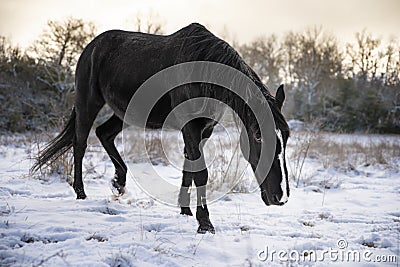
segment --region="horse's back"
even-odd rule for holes
[[[123,118],[130,100],[139,87],[149,78],[160,71],[173,65],[187,61],[198,60],[202,60],[203,57],[201,53],[207,53],[207,45],[203,45],[201,50],[194,48],[192,53],[189,48],[193,45],[201,44],[204,39],[214,43],[216,37],[200,24],[194,23],[170,35],[159,35],[117,30],[106,31],[95,38],[84,50],[78,63],[77,70],[77,80],[81,77],[85,79],[89,78],[91,85],[81,88],[77,87],[77,90],[88,90],[92,92],[87,95],[100,94],[106,103],[111,107],[118,117]],[[166,94],[154,108],[159,114],[153,118],[149,118],[149,121],[154,123],[154,127],[158,127],[165,114],[169,114],[171,107],[171,94]],[[198,55],[196,58],[190,58],[192,54]]]
[[[164,36],[117,30],[110,30],[99,35],[85,48],[78,62],[76,73],[77,89],[77,94],[85,96],[94,95],[100,95],[119,117],[123,118],[130,99],[143,82],[159,71],[174,64],[174,59],[172,56],[171,47],[168,43],[170,38],[168,36]]]

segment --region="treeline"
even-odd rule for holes
[[[355,34],[354,43],[340,44],[332,35],[324,34],[321,28],[311,28],[301,32],[288,32],[281,38],[274,36],[259,38],[247,44],[234,45],[246,61],[260,76],[271,89],[276,89],[281,82],[286,85],[287,99],[285,113],[288,119],[296,119],[315,124],[328,131],[400,133],[400,46],[395,39],[385,42],[364,31]],[[83,48],[97,33],[94,25],[79,19],[69,18],[62,21],[49,21],[43,32],[29,48],[23,50],[14,45],[6,37],[0,37],[0,99],[2,103],[0,110],[0,130],[14,131],[41,130],[59,125],[70,112],[74,91],[74,70],[77,59]],[[162,25],[138,18],[133,30],[162,33]]]
[[[400,133],[400,45],[396,39],[392,39],[386,42],[373,36],[365,30],[355,34],[355,39],[352,43],[341,44],[331,35],[323,33],[322,28],[310,28],[302,32],[288,32],[280,40],[275,36],[259,38],[248,44],[237,46],[243,57],[272,89],[276,89],[281,82],[286,83],[288,100],[285,106],[285,114],[290,118],[301,120],[307,123],[313,123],[326,130],[351,132],[360,131],[365,132]]]
[[[0,130],[6,131],[19,132],[36,130],[40,131],[62,125],[72,106],[74,91],[74,70],[78,57],[88,42],[95,37],[96,30],[94,25],[79,19],[69,18],[62,21],[49,21],[46,27],[38,38],[31,46],[24,50],[12,44],[10,40],[4,37],[0,37],[0,98],[2,102],[0,110]]]

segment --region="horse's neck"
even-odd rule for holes
[[[231,107],[241,121],[243,125],[242,125],[248,132],[253,126],[255,121],[255,117],[251,110],[250,106],[242,99],[235,95],[233,95],[233,97],[230,102],[231,102]]]

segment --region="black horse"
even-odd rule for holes
[[[258,178],[262,199],[266,205],[284,205],[289,195],[288,178],[285,159],[285,148],[289,133],[288,126],[281,112],[281,108],[285,97],[283,86],[279,86],[275,98],[270,94],[257,75],[243,60],[235,50],[224,41],[215,36],[200,24],[194,23],[170,35],[165,36],[115,30],[102,33],[87,45],[79,59],[77,66],[75,83],[76,87],[74,108],[65,129],[45,147],[38,157],[31,170],[36,171],[42,166],[54,160],[72,147],[74,159],[74,178],[73,187],[79,199],[86,199],[82,178],[82,162],[87,144],[89,132],[100,109],[107,103],[114,113],[104,124],[96,128],[96,134],[115,166],[115,176],[111,183],[119,193],[123,194],[126,181],[127,168],[114,144],[115,137],[122,131],[124,117],[130,100],[140,86],[155,73],[180,63],[195,61],[217,62],[234,68],[250,78],[261,92],[264,99],[259,100],[269,104],[276,126],[276,142],[275,155],[267,177]],[[153,108],[145,126],[155,129],[162,127],[164,121],[173,108],[189,99],[197,97],[210,97],[226,103],[237,113],[247,131],[250,150],[247,159],[254,171],[259,163],[261,142],[269,140],[261,140],[260,128],[254,114],[245,101],[227,89],[219,86],[207,86],[203,84],[195,83],[187,87],[178,87],[162,97]],[[204,117],[200,117],[186,123],[181,130],[185,144],[184,151],[186,160],[197,160],[202,154],[201,141],[210,137],[217,121]],[[198,233],[215,232],[210,220],[205,198],[205,190],[198,190],[196,217],[199,223]],[[194,181],[197,188],[204,188],[208,179],[207,168],[193,172],[183,170],[182,188],[189,188]],[[181,190],[179,196],[181,214],[193,215],[187,203],[189,197],[188,190]]]

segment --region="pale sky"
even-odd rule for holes
[[[48,20],[61,19],[70,16],[92,21],[97,25],[99,32],[114,28],[131,30],[135,15],[139,13],[146,15],[151,13],[158,14],[165,24],[164,31],[169,34],[193,22],[198,22],[205,25],[216,34],[221,34],[226,27],[231,38],[235,39],[240,43],[248,42],[259,36],[265,36],[273,33],[281,35],[290,30],[297,31],[303,30],[308,26],[322,26],[325,31],[332,33],[342,42],[351,40],[355,32],[365,28],[376,36],[386,38],[391,36],[400,37],[400,0],[0,0],[0,35],[9,37],[16,43],[27,47],[40,33]]]

